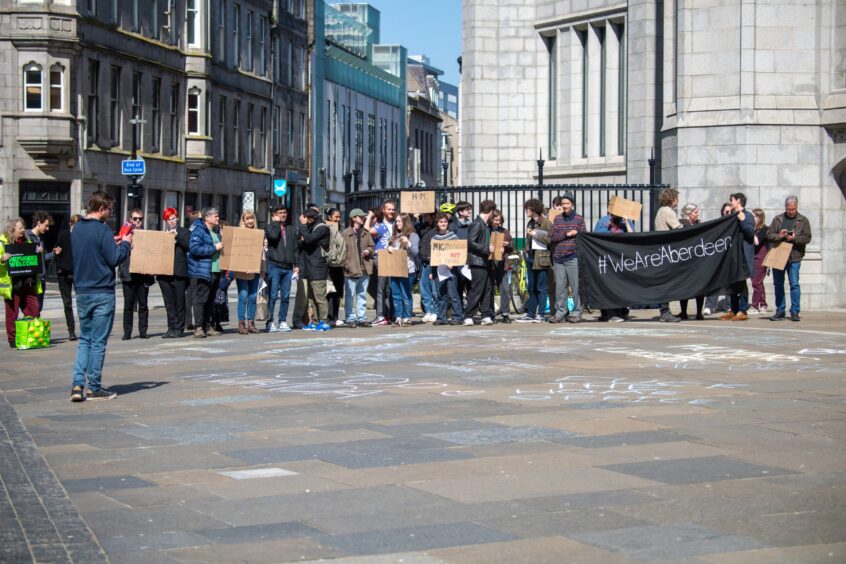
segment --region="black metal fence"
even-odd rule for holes
[[[669,185],[623,184],[559,184],[542,186],[534,185],[496,185],[371,190],[347,193],[346,198],[346,210],[360,208],[366,211],[380,206],[385,199],[396,199],[399,203],[401,190],[435,190],[437,204],[464,201],[471,203],[477,211],[481,202],[489,199],[495,201],[505,217],[505,224],[514,238],[521,242],[525,236],[526,217],[523,208],[524,202],[532,198],[539,198],[548,208],[555,197],[569,194],[574,197],[576,211],[584,217],[589,231],[606,212],[610,198],[615,195],[641,203],[643,207],[639,220],[635,221],[636,231],[653,231],[655,214],[658,208],[658,193]]]

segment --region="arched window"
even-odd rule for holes
[[[42,67],[34,63],[30,63],[24,67],[24,109],[27,111],[41,111],[43,107],[42,92],[43,94],[42,75]]]
[[[59,64],[55,64],[50,67],[50,89],[49,93],[50,97],[50,110],[54,112],[59,112],[63,111],[64,90],[64,72],[65,70],[63,66]]]

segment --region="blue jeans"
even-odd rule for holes
[[[345,278],[345,298],[344,302],[345,318],[347,322],[362,322],[366,321],[366,297],[369,280],[369,275],[366,274],[356,278]],[[353,307],[355,303],[355,312],[353,312]]]
[[[238,296],[237,313],[239,321],[254,320],[255,316],[257,296],[260,278],[257,274],[253,279],[249,280],[236,279],[236,283],[238,291]]]
[[[76,358],[73,367],[73,386],[86,387],[86,377],[89,390],[98,391],[101,387],[102,368],[104,363],[107,342],[112,329],[115,316],[115,293],[106,293],[102,294],[77,294],[76,299],[80,331]]]
[[[788,262],[785,270],[772,269],[774,287],[775,293],[776,313],[784,314],[786,310],[786,299],[784,285],[785,272],[786,272],[789,284],[791,305],[789,310],[791,314],[798,314],[800,311],[800,303],[801,293],[799,281],[799,276],[801,261],[795,262]]]
[[[526,314],[532,317],[539,315],[543,316],[545,311],[548,298],[547,287],[548,269],[534,270],[531,268],[533,263],[527,260],[526,262],[528,298]]]
[[[433,314],[438,312],[438,291],[436,281],[430,280],[430,274],[438,269],[432,269],[430,264],[424,264],[421,270],[419,282],[419,288],[421,299],[421,303],[424,314]]]
[[[411,286],[417,275],[413,273],[406,277],[390,277],[390,285],[394,308],[395,315],[397,319],[407,319],[412,317],[412,305]]]
[[[456,267],[452,269],[452,277],[443,281],[437,280],[437,270],[432,274],[436,279],[438,290],[438,321],[446,322],[448,309],[451,304],[452,310],[452,319],[455,321],[462,321],[464,317],[463,306],[458,291],[457,283],[460,272],[460,268]]]
[[[286,322],[288,313],[289,301],[293,272],[293,269],[279,266],[268,262],[267,269],[267,275],[269,288],[268,305],[268,322],[272,322],[277,298],[277,294],[279,294],[280,305],[278,321],[280,324]]]

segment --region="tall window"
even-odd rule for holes
[[[97,11],[97,0],[87,0],[87,8],[90,14],[92,15],[96,15]]]
[[[24,69],[24,109],[27,111],[41,111],[43,106],[42,70],[40,66],[33,63],[28,65]]]
[[[380,172],[380,188],[386,188],[386,175],[385,173],[387,165],[387,120],[383,118],[380,118],[380,166],[379,164]]]
[[[282,58],[281,51],[282,41],[278,36],[272,39],[273,45],[273,50],[274,74],[273,78],[276,83],[281,83],[282,79]]]
[[[133,72],[131,88],[131,99],[132,113],[131,118],[142,118],[141,103],[141,94],[142,76],[140,72]],[[132,131],[137,132],[137,137],[132,140],[140,150],[142,145],[139,143],[139,139],[143,139],[142,126],[141,124],[136,124]]]
[[[293,42],[289,40],[287,54],[286,85],[292,88],[293,84]]]
[[[99,133],[99,76],[100,68],[99,61],[89,59],[88,78],[87,111],[87,118],[88,122],[87,129],[87,141],[89,145],[97,142]]]
[[[246,50],[246,70],[251,71],[253,70],[253,28],[254,22],[253,11],[247,9],[246,16],[246,30],[245,34]]]
[[[296,77],[296,86],[301,91],[305,91],[306,87],[305,72],[305,49],[301,46],[297,46],[296,49],[295,63]]]
[[[617,155],[624,155],[625,139],[626,82],[625,63],[626,59],[625,24],[621,23],[614,25],[614,30],[616,34],[618,42],[618,85],[617,108]]]
[[[392,121],[392,181],[394,186],[398,186],[398,168],[399,158],[398,151],[399,153],[398,136],[398,127],[396,123]]]
[[[288,110],[287,115],[287,156],[292,159],[294,155],[294,114],[293,110]]]
[[[179,115],[179,93],[180,87],[178,83],[173,82],[171,85],[170,108],[170,154],[177,154],[179,150],[179,146],[180,130],[178,117]]]
[[[605,148],[606,106],[606,27],[597,27],[596,30],[600,48],[600,57],[599,112],[599,156],[605,156],[606,152]]]
[[[326,119],[326,132],[325,136],[326,142],[326,146],[324,156],[324,166],[328,177],[332,177],[332,140],[333,136],[332,125],[332,114],[331,110],[332,104],[331,100],[327,100]]]
[[[236,100],[234,103],[233,112],[233,139],[234,157],[233,162],[237,163],[241,163],[240,138],[240,133],[239,129],[241,102]]]
[[[236,67],[240,66],[241,59],[240,58],[240,38],[239,34],[240,28],[240,5],[236,3],[233,7],[232,28],[232,65]]]
[[[375,183],[376,159],[376,116],[370,113],[368,116],[368,187],[372,189]]]
[[[157,77],[152,80],[151,111],[151,123],[152,133],[151,146],[152,152],[159,152],[160,148],[161,130],[161,79]]]
[[[119,15],[118,4],[119,4],[118,0],[109,0],[110,14],[110,21],[114,22],[119,24]]]
[[[186,0],[186,39],[189,47],[193,47],[198,46],[198,13],[197,2],[200,0]]]
[[[587,31],[577,31],[582,49],[582,59],[581,63],[582,71],[582,86],[581,113],[582,131],[581,146],[582,158],[587,158],[588,152],[588,126],[589,106],[588,102],[589,90],[589,66],[588,43],[588,35]]]
[[[131,31],[138,32],[140,28],[139,0],[132,0],[131,9]]]
[[[267,28],[268,20],[266,17],[262,16],[259,21],[260,21],[258,41],[258,75],[263,76],[267,75],[266,62],[266,50]]]
[[[218,157],[220,161],[225,161],[226,157],[226,97],[221,96],[219,101],[218,122]]]
[[[217,23],[216,44],[217,42],[216,58],[221,61],[225,61],[226,57],[226,0],[217,0],[217,9],[216,9]]]
[[[265,158],[267,153],[266,138],[266,127],[267,109],[263,107],[260,108],[259,131],[257,147],[257,166],[264,168],[265,166]]]
[[[199,126],[200,118],[200,93],[199,89],[193,88],[188,91],[187,102],[187,112],[188,134],[191,135],[200,135],[200,130]]]
[[[557,98],[558,86],[557,42],[557,38],[554,36],[547,40],[547,46],[549,55],[548,64],[548,94],[547,98],[548,106],[548,154],[551,161],[557,159],[557,139],[558,127],[557,110],[558,102]]]
[[[255,164],[255,153],[254,125],[253,121],[254,115],[254,107],[251,103],[247,105],[246,128],[247,152],[247,163],[250,167]]]
[[[150,3],[149,7],[150,11],[150,37],[157,40],[160,38],[159,13],[159,4],[158,0],[155,0]]]
[[[63,103],[64,95],[63,91],[64,81],[64,70],[61,65],[55,64],[50,68],[50,110],[56,112],[61,112],[63,109]]]
[[[120,67],[112,66],[110,76],[110,107],[109,138],[113,146],[120,145],[120,127],[121,123],[120,108],[120,85],[121,71]]]
[[[273,138],[273,151],[274,159],[280,155],[281,149],[281,134],[280,127],[281,115],[280,106],[274,106],[273,111],[273,122],[272,126],[273,130],[272,132]]]
[[[356,109],[355,134],[355,169],[359,171],[360,175],[363,171],[363,129],[364,115],[362,111]]]
[[[302,160],[306,158],[306,146],[307,142],[306,127],[306,120],[305,113],[300,112],[299,117],[299,156]]]

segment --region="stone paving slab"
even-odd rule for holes
[[[684,323],[670,326],[642,320],[623,324],[584,323],[576,326],[521,325],[441,329],[423,325],[412,328],[238,336],[205,339],[111,341],[103,382],[121,393],[114,402],[67,402],[73,345],[62,341],[59,326],[55,346],[34,355],[12,350],[0,367],[0,387],[31,442],[16,452],[38,454],[54,478],[0,497],[1,559],[35,551],[45,560],[98,561],[73,555],[66,532],[82,521],[89,528],[90,545],[114,562],[297,561],[335,558],[342,562],[668,562],[677,563],[846,561],[846,432],[846,353],[845,315],[810,314],[788,328],[754,319],[746,324]],[[4,456],[0,461],[0,485],[22,483]],[[163,328],[163,311],[153,311],[151,334]],[[43,540],[21,542],[26,534]]]

